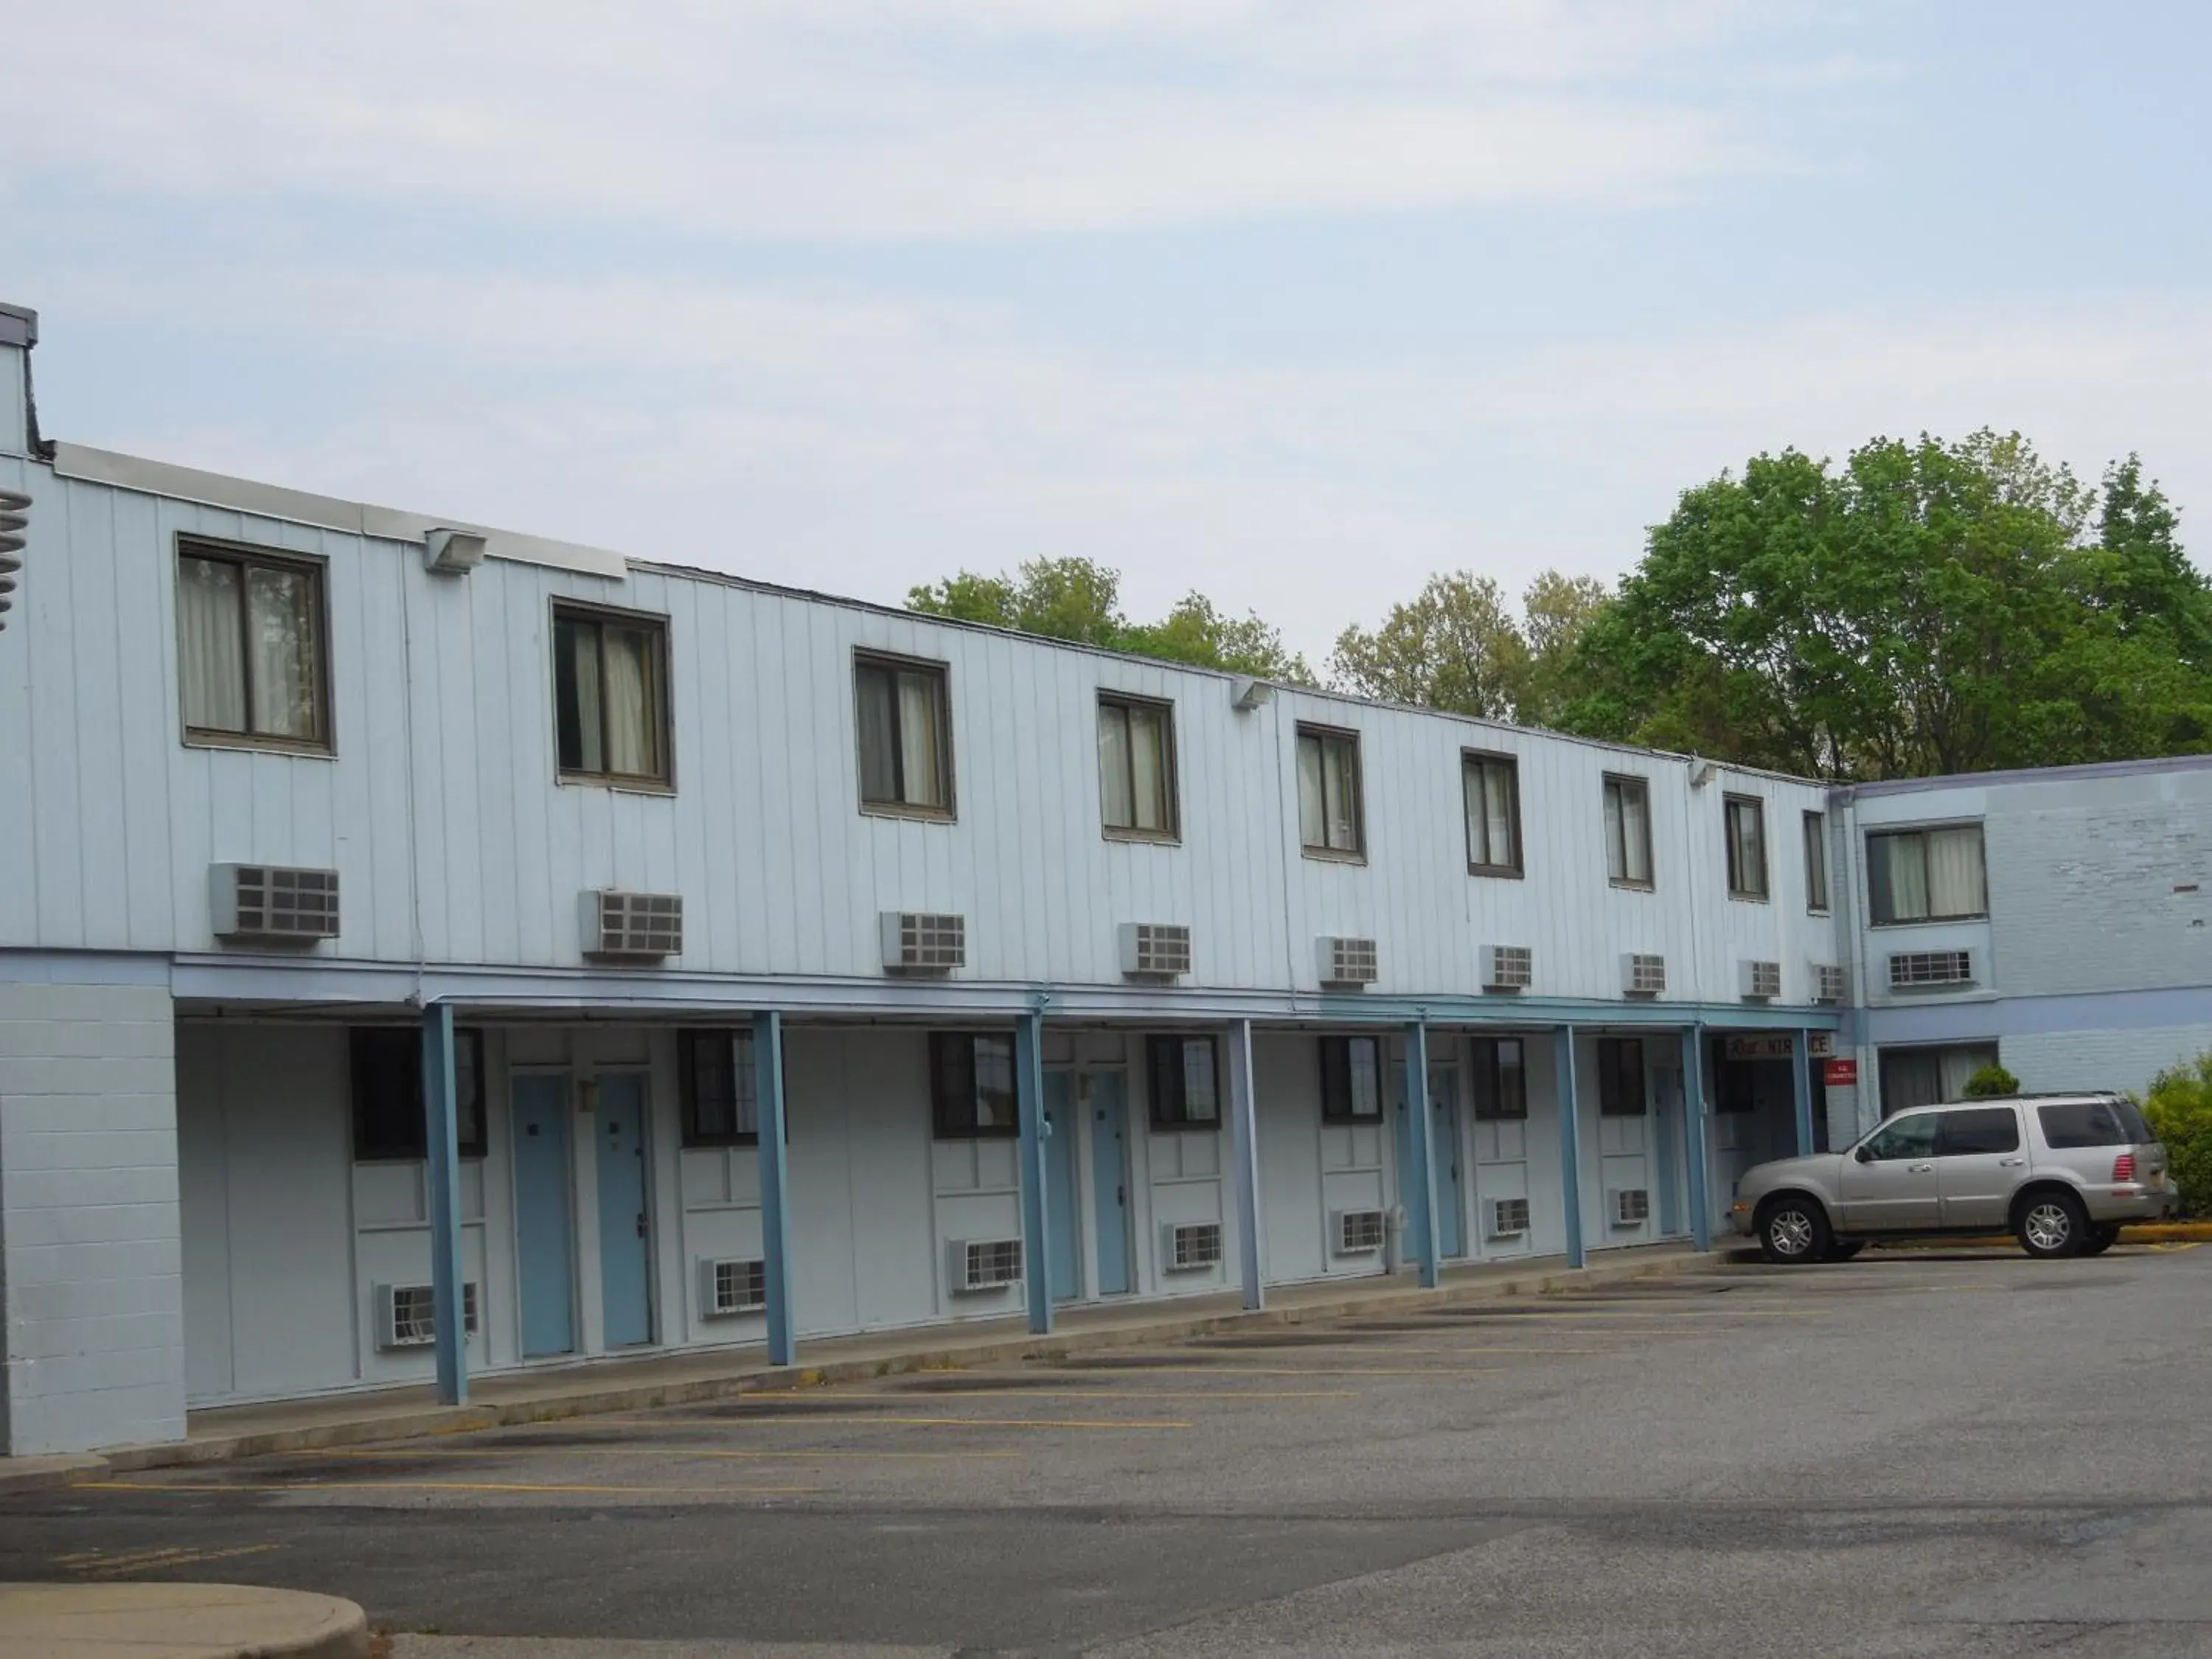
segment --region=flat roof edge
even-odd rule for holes
[[[1838,786],[1851,799],[1960,788],[2032,783],[2048,783],[2109,777],[2212,769],[2212,754],[2189,755],[2079,763],[2072,765],[1943,775],[1929,777],[1889,780]]]

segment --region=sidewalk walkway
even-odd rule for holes
[[[203,1583],[0,1584],[0,1659],[364,1659],[370,1652],[370,1637],[362,1608],[347,1600],[287,1590]]]
[[[802,1343],[798,1366],[772,1367],[760,1346],[646,1355],[486,1375],[471,1379],[469,1404],[445,1407],[425,1385],[192,1412],[185,1441],[108,1449],[98,1461],[116,1472],[688,1404],[759,1390],[800,1388],[919,1370],[951,1370],[1024,1358],[1053,1358],[1245,1328],[1504,1296],[1529,1295],[1675,1271],[1710,1258],[1677,1243],[1609,1251],[1590,1267],[1572,1270],[1559,1256],[1452,1267],[1436,1291],[1419,1290],[1409,1270],[1390,1277],[1268,1287],[1266,1310],[1246,1313],[1237,1292],[1060,1310],[1052,1336],[1033,1337],[1019,1316]]]

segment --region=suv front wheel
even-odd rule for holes
[[[1765,1259],[1777,1264],[1793,1265],[1821,1261],[1828,1256],[1832,1241],[1832,1230],[1821,1205],[1803,1194],[1787,1194],[1771,1199],[1760,1208],[1757,1219],[1757,1237]]]
[[[2031,1257],[2047,1259],[2070,1257],[2081,1253],[2089,1242],[2089,1219],[2080,1199],[2062,1190],[2048,1189],[2032,1193],[2020,1203],[2014,1231],[2023,1250]]]

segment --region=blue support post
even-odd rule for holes
[[[781,1013],[776,1011],[761,1011],[753,1017],[763,1266],[769,1359],[772,1365],[787,1366],[795,1364],[795,1323],[792,1287],[787,1176],[787,1139]]]
[[[1048,1335],[1053,1327],[1053,1306],[1049,1272],[1048,1224],[1045,1137],[1050,1131],[1044,1115],[1042,1048],[1042,1009],[1018,1016],[1015,1028],[1014,1063],[1019,1135],[1020,1175],[1024,1238],[1024,1274],[1030,1333]]]
[[[1796,1154],[1801,1157],[1811,1157],[1814,1151],[1814,1121],[1810,1077],[1811,1032],[1802,1030],[1796,1034],[1792,1058],[1796,1113]]]
[[[1697,1249],[1708,1251],[1712,1246],[1712,1209],[1710,1188],[1711,1172],[1705,1075],[1705,1029],[1699,1024],[1684,1030],[1685,1130],[1692,1241]]]
[[[467,1396],[465,1289],[459,1192],[459,1133],[453,1009],[441,1001],[424,1007],[421,1043],[431,1234],[435,1366],[438,1397],[441,1405],[465,1405]]]
[[[1428,1051],[1425,1021],[1415,1020],[1407,1027],[1407,1054],[1404,1094],[1412,1165],[1401,1179],[1401,1192],[1413,1201],[1408,1206],[1419,1283],[1423,1288],[1436,1288],[1440,1273],[1440,1246],[1437,1224],[1437,1187],[1428,1083]]]
[[[1251,1021],[1237,1019],[1230,1029],[1229,1055],[1232,1176],[1237,1227],[1240,1278],[1243,1308],[1256,1311],[1264,1306],[1255,1094],[1254,1086]]]
[[[1580,1194],[1579,1124],[1574,1027],[1565,1026],[1554,1030],[1554,1054],[1560,1138],[1563,1200],[1565,1213],[1566,1253],[1571,1267],[1583,1267],[1587,1261]]]

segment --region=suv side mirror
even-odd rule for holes
[[[1853,1156],[1856,1161],[1862,1164],[1870,1163],[1874,1160],[1869,1145],[1862,1144],[1854,1150]]]

